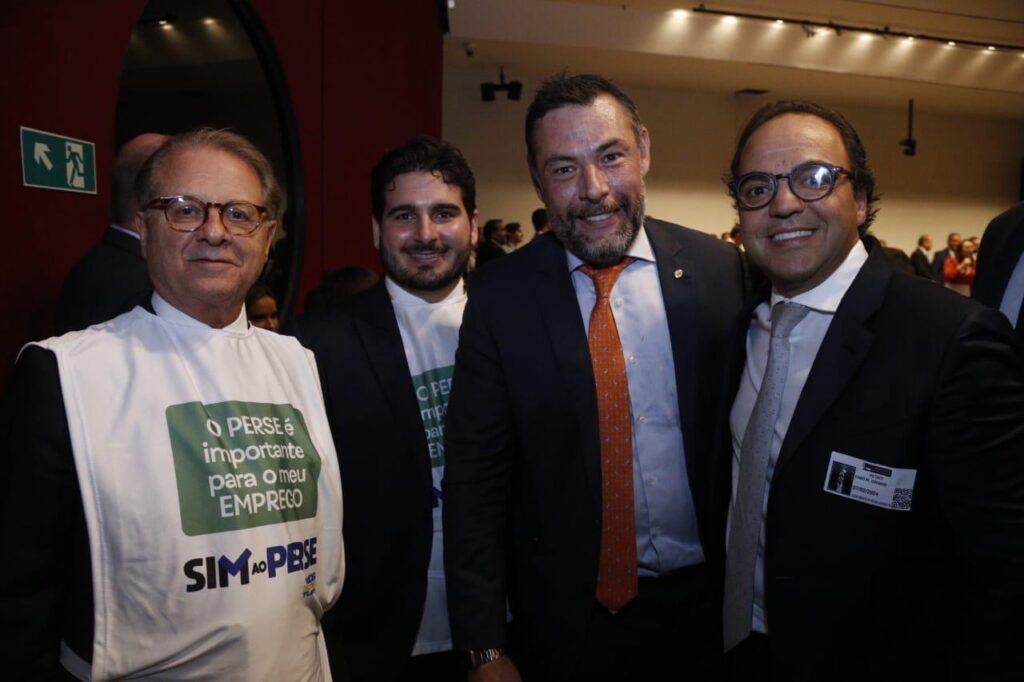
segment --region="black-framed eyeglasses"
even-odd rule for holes
[[[155,198],[145,206],[145,210],[162,210],[170,227],[179,232],[193,232],[207,221],[209,208],[218,209],[222,223],[229,233],[238,236],[252,235],[266,220],[269,211],[264,207],[256,205],[250,202],[237,200],[224,203],[206,202],[195,197],[178,195]]]
[[[852,177],[852,173],[844,168],[817,162],[807,162],[797,165],[787,174],[774,174],[762,172],[753,172],[742,175],[732,185],[733,194],[740,208],[751,210],[759,209],[771,203],[777,193],[780,179],[785,178],[792,193],[804,202],[818,201],[830,195],[834,189],[840,174]]]

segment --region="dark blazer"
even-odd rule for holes
[[[93,640],[93,600],[89,543],[55,354],[38,346],[27,346],[20,354],[4,396],[0,424],[0,439],[7,462],[0,477],[0,544],[10,559],[0,562],[0,626],[6,634],[0,641],[0,655],[5,677],[14,680],[75,680],[59,663],[61,641],[85,661],[91,661]],[[40,490],[45,489],[45,504],[40,504]]]
[[[950,248],[946,248],[936,252],[931,265],[934,280],[941,284],[945,284],[944,264],[945,260],[950,256]]]
[[[411,653],[423,611],[432,538],[433,483],[425,433],[398,325],[383,279],[338,307],[305,315],[296,322],[296,337],[315,354],[342,476],[346,574],[342,595],[323,623],[335,677],[358,680],[395,680]]]
[[[508,255],[501,247],[498,243],[489,239],[481,241],[477,248],[475,264],[478,269],[487,264]]]
[[[1002,316],[954,293],[890,269],[880,249],[874,248],[840,305],[816,357],[783,442],[772,479],[766,519],[765,586],[773,675],[778,680],[873,679],[991,679],[1004,669],[1019,677],[1024,591],[1024,361],[1013,351],[1011,330]],[[833,451],[887,467],[917,470],[910,511],[883,509],[824,491],[828,465]],[[728,492],[731,451],[722,451],[719,490]]]
[[[141,254],[139,239],[108,226],[100,241],[72,266],[62,286],[57,306],[57,334],[79,330],[115,317],[149,301],[152,291],[145,261]]]
[[[447,422],[444,491],[445,554],[451,624],[456,649],[480,649],[506,645],[506,595],[525,656],[549,671],[574,662],[594,605],[600,538],[600,459],[595,386],[587,339],[564,250],[553,234],[544,234],[521,249],[478,273],[462,326]],[[710,457],[723,431],[726,342],[742,315],[744,274],[739,249],[708,235],[648,218],[645,227],[655,255],[672,343],[686,464],[707,557],[716,557],[718,539],[705,532]]]
[[[927,255],[918,248],[915,248],[910,255],[910,261],[915,274],[928,279],[935,280],[935,274],[929,261]]]
[[[972,297],[985,305],[996,308],[1000,306],[1007,285],[1013,271],[1024,249],[1024,203],[1021,203],[998,216],[990,222],[984,233],[978,256],[976,275],[972,287]],[[1024,341],[1024,330],[1019,334]]]

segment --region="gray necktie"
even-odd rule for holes
[[[751,630],[754,589],[754,576],[761,528],[763,521],[764,501],[768,467],[775,428],[789,367],[789,336],[793,329],[809,312],[809,308],[790,302],[780,302],[772,310],[772,324],[770,346],[764,378],[744,434],[741,448],[738,479],[732,511],[727,550],[725,591],[723,609],[724,643],[726,652],[745,639]]]

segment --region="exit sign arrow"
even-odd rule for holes
[[[24,186],[37,188],[97,194],[95,143],[20,125],[22,179]]]
[[[49,158],[48,159],[49,147],[44,143],[36,142],[34,146],[34,160],[38,163],[43,163],[48,171],[52,169],[52,164]]]

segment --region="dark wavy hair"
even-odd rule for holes
[[[638,142],[643,127],[637,107],[631,99],[611,81],[603,77],[591,74],[569,75],[561,72],[544,80],[529,107],[525,123],[525,133],[529,167],[533,172],[536,152],[533,138],[533,134],[537,121],[553,110],[572,105],[585,106],[591,104],[599,95],[606,94],[611,96],[624,108],[630,119]]]
[[[460,190],[464,208],[470,216],[476,208],[476,192],[474,175],[460,150],[453,145],[429,136],[418,136],[400,146],[385,153],[371,171],[371,199],[373,216],[380,223],[383,218],[386,192],[395,189],[394,180],[399,175],[412,172],[423,172],[440,175],[446,184],[457,186]]]
[[[739,176],[739,164],[744,148],[753,134],[768,121],[785,114],[795,113],[815,116],[831,124],[839,133],[850,161],[851,180],[855,192],[863,192],[867,200],[866,220],[858,227],[861,233],[865,232],[873,222],[879,210],[875,205],[880,198],[875,191],[875,179],[873,171],[868,163],[865,148],[857,132],[842,114],[834,110],[815,103],[804,101],[780,101],[767,104],[755,112],[739,136],[728,174],[722,178],[735,202],[735,182]]]

